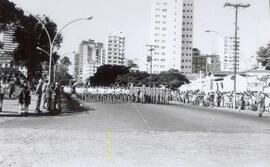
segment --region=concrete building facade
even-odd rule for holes
[[[123,32],[115,32],[117,33],[113,33],[109,34],[108,39],[108,47],[106,61],[105,63],[107,64],[114,65],[126,65],[126,57],[125,52],[126,38]]]
[[[234,71],[234,65],[235,47],[235,37],[227,36],[225,36],[224,43],[224,54],[220,61],[221,65],[221,71]],[[239,36],[236,42],[238,46],[236,47],[238,48],[236,56],[236,68],[238,72],[239,70],[239,60],[240,54],[239,50],[240,46],[240,39]]]
[[[104,65],[105,60],[105,52],[104,45],[101,43],[95,42],[95,41],[90,39],[90,40],[81,42],[79,48],[79,52],[76,56],[75,54],[75,62],[78,61],[75,64],[74,71],[76,70],[78,71],[79,79],[80,81],[85,82],[86,82],[87,79],[95,74],[97,70],[97,68],[103,65]]]
[[[200,50],[196,48],[193,49],[192,57],[193,61],[192,59],[192,73],[198,73],[203,72],[201,73],[206,73],[206,61],[207,57],[203,55],[201,55]]]
[[[206,67],[207,72],[214,73],[219,72],[221,71],[220,56],[218,55],[212,54],[214,55],[206,55],[207,61],[206,60],[207,69]]]
[[[167,71],[171,69],[176,69],[182,72],[187,73],[192,73],[192,57],[193,35],[193,10],[194,6],[193,4],[193,0],[152,0],[151,23],[151,43],[157,47],[153,53],[152,62],[152,69],[153,73],[159,73],[163,71]]]
[[[19,71],[24,75],[27,76],[27,69],[24,67],[16,66],[14,63],[13,51],[18,47],[18,43],[14,42],[14,38],[15,28],[11,26],[7,26],[7,29],[3,30],[1,36],[0,34],[1,38],[0,39],[3,44],[3,48],[1,49],[0,50],[0,72],[5,74],[9,73],[13,73]]]
[[[3,30],[2,35],[3,49],[0,50],[0,53],[4,53],[8,54],[13,52],[18,46],[19,45],[15,42],[14,41],[14,37],[15,29],[11,26],[7,26],[7,29],[5,30]]]

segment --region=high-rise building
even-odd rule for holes
[[[18,46],[19,45],[15,42],[14,41],[14,37],[15,29],[11,26],[6,26],[8,27],[4,30],[3,31],[2,35],[3,41],[2,40],[3,44],[3,49],[1,51],[2,55],[4,52],[5,54],[9,54],[13,52]]]
[[[206,73],[206,61],[207,57],[205,55],[201,55],[200,50],[196,48],[193,49],[192,57],[193,61],[192,59],[192,73],[198,73],[203,72],[201,73]]]
[[[14,58],[12,53],[18,46],[19,45],[15,42],[14,41],[14,35],[15,31],[14,27],[10,26],[7,26],[5,30],[2,31],[1,38],[1,42],[3,45],[2,49],[0,49],[0,72],[3,73],[9,73],[13,71],[22,71],[20,72],[26,71],[26,69],[22,67],[15,66],[13,62]]]
[[[234,71],[234,66],[235,48],[236,45],[235,42],[237,43],[237,49],[238,47],[236,54],[236,69],[239,70],[239,59],[240,51],[239,53],[240,43],[240,39],[238,36],[237,41],[235,41],[235,37],[227,36],[225,36],[224,47],[224,54],[221,58],[220,56],[221,70],[222,71]]]
[[[73,70],[73,72],[75,79],[79,79],[80,69],[80,55],[81,54],[77,53],[75,54],[74,55]]]
[[[97,70],[97,68],[103,65],[104,65],[105,60],[105,51],[104,47],[102,43],[97,43],[93,40],[88,40],[90,41],[83,41],[81,42],[79,47],[79,51],[78,55],[75,55],[75,61],[80,61],[74,64],[78,65],[78,67],[74,66],[74,71],[77,70],[79,75],[79,80],[82,80],[80,81],[85,82],[89,77],[94,76]],[[79,55],[79,59],[78,57]]]
[[[194,0],[152,0],[151,23],[151,44],[158,46],[155,50],[153,54],[152,61],[152,69],[153,73],[159,73],[163,71],[167,71],[171,69],[176,69],[182,72],[188,73],[192,73],[192,57],[193,35],[193,18]]]
[[[117,65],[126,65],[125,48],[126,38],[123,32],[115,32],[117,33],[113,33],[109,34],[108,39],[108,48],[107,52],[106,64]]]

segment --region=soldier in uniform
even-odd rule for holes
[[[53,107],[54,111],[61,112],[62,108],[61,110],[61,87],[56,81],[56,84],[54,90],[55,96],[53,104]]]
[[[42,87],[42,93],[43,105],[43,109],[45,109],[47,104],[46,91],[46,90],[48,86],[48,80],[46,80]]]
[[[38,113],[40,113],[41,112],[40,107],[42,95],[42,91],[43,83],[41,79],[39,80],[39,84],[37,85],[35,94],[37,95],[36,109],[34,110]]]

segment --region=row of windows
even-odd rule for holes
[[[182,47],[182,50],[192,50],[192,48],[190,47]]]
[[[188,53],[182,53],[182,56],[192,56],[192,54]]]
[[[153,59],[154,61],[158,61],[165,62],[167,60],[163,59]]]
[[[182,28],[182,31],[192,31],[192,28]]]
[[[190,22],[183,22],[183,26],[184,25],[188,24],[186,25],[192,25],[194,23]]]
[[[117,64],[115,63],[121,64],[125,64],[123,62],[119,61],[120,62],[114,61],[108,61],[108,63],[112,63]]]
[[[166,34],[162,34],[156,33],[153,35],[158,36],[162,35],[160,36],[165,37],[166,37]]]
[[[184,14],[186,12],[193,12],[193,10],[183,10]]]
[[[185,67],[187,69],[191,69],[191,66],[181,66],[183,70]]]
[[[190,60],[185,60],[183,58],[182,62],[184,63],[185,62],[193,62]]]
[[[109,55],[114,55],[112,54],[117,55],[124,55],[124,53],[120,53],[114,52],[116,53],[108,52]]]
[[[185,4],[184,2],[183,6],[193,6],[193,4]]]
[[[167,3],[167,2],[162,3],[158,2],[156,2],[156,5],[165,5],[166,7]]]
[[[161,68],[165,68],[165,66],[163,65],[156,65],[152,66],[157,68],[160,67]]]
[[[165,40],[161,40],[161,43],[165,43],[167,41]],[[160,40],[156,40],[153,42],[158,43],[160,42]]]
[[[188,43],[192,44],[192,41],[182,41],[182,43]]]
[[[183,38],[186,37],[192,37],[192,35],[185,34],[187,35],[183,34],[182,36]]]
[[[188,18],[192,19],[194,17],[192,16],[183,16],[183,18]]]
[[[164,27],[163,28],[157,27],[156,28],[155,26],[155,30],[160,30],[160,29],[164,31],[168,29]]]

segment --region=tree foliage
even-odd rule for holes
[[[143,72],[131,72],[127,74],[123,75],[119,75],[116,81],[119,85],[123,85],[126,86],[130,83],[131,83],[135,86],[144,86],[142,85],[153,87],[153,86],[158,87],[162,85],[166,86],[168,88],[172,89],[176,89],[180,87],[182,85],[186,83],[189,83],[189,80],[177,70],[168,70],[170,71],[159,73],[161,74],[153,74],[151,75],[147,73]]]
[[[111,65],[103,65],[97,69],[97,71],[94,76],[89,78],[91,85],[96,86],[110,86],[114,84],[116,79],[118,75],[123,75],[129,73],[129,68],[125,66]]]
[[[265,47],[260,47],[258,51],[257,52],[257,60],[262,63],[262,67],[263,66],[267,69],[265,70],[270,70],[270,43]]]
[[[15,30],[14,41],[20,45],[15,50],[13,54],[15,63],[18,65],[26,66],[28,70],[28,79],[31,80],[34,78],[40,78],[42,71],[41,64],[49,61],[49,55],[36,49],[38,47],[42,48],[49,53],[50,47],[49,40],[45,31],[42,26],[34,17],[38,17],[43,23],[47,29],[51,38],[55,36],[57,32],[57,25],[46,16],[42,17],[30,15],[25,17],[23,10],[19,8],[17,8],[15,4],[6,0],[0,0],[0,31],[10,28],[14,28]],[[62,37],[60,34],[56,41],[54,46],[59,48],[62,41]],[[53,54],[53,59],[56,61],[59,57],[55,51]]]
[[[69,71],[68,69],[71,64],[71,63],[68,57],[64,57],[60,60],[60,64],[58,65],[57,66],[56,77],[56,81],[61,83],[64,84],[68,84],[70,79],[73,79],[71,75],[70,75],[68,71]]]

